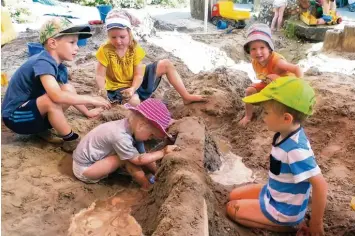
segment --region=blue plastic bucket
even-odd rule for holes
[[[112,6],[110,5],[99,5],[98,7],[97,5],[98,12],[99,10],[101,20],[104,22],[105,22],[106,17],[108,13],[108,12],[112,10]]]
[[[86,45],[87,43],[87,39],[80,39],[79,41],[78,39],[77,45],[80,47],[82,47]]]
[[[38,43],[27,43],[29,56],[32,56],[39,53],[44,50],[44,48],[42,44]]]
[[[217,24],[217,28],[219,29],[223,29],[222,30],[227,28],[228,26],[227,22],[223,21],[224,20],[219,20]]]

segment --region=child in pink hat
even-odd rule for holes
[[[162,150],[149,153],[142,153],[137,143],[153,139],[160,139],[169,136],[166,131],[171,121],[171,116],[165,105],[159,100],[150,98],[135,107],[126,103],[126,108],[130,109],[131,113],[129,117],[121,120],[113,121],[102,124],[90,131],[80,142],[73,154],[73,171],[75,176],[80,180],[87,183],[96,183],[119,168],[123,168],[145,189],[149,188],[151,182],[147,177],[141,167],[144,166],[154,175],[157,168],[155,162],[174,150],[176,146],[171,144]]]

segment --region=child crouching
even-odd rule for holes
[[[140,154],[137,148],[137,143],[155,138],[161,139],[168,135],[166,131],[171,120],[171,116],[165,105],[160,101],[156,99],[148,99],[136,107],[126,104],[126,107],[131,110],[131,115],[127,118],[120,120],[108,122],[100,125],[88,133],[80,142],[73,154],[73,171],[75,176],[80,180],[87,183],[96,183],[119,168],[125,168],[130,175],[145,189],[152,185],[149,181],[141,167],[146,166],[149,171],[154,175],[156,171],[156,166],[155,161],[161,159],[168,153],[172,152],[176,146],[172,145],[168,146],[163,150],[150,153],[146,153]]]

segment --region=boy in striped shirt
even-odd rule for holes
[[[312,235],[324,235],[323,224],[323,217],[326,203],[327,191],[327,184],[317,164],[309,142],[301,125],[302,121],[311,114],[315,100],[315,94],[312,88],[303,80],[292,77],[282,77],[268,85],[265,89],[258,93],[244,98],[244,103],[259,104],[263,106],[264,120],[269,130],[277,132],[273,139],[270,161],[269,179],[266,185],[256,184],[244,186],[234,189],[230,194],[230,201],[227,205],[227,213],[230,218],[239,223],[249,227],[262,228],[279,232],[295,231],[295,227],[303,221],[307,209],[310,193],[312,188],[312,215],[308,232]]]

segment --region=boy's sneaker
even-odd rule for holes
[[[80,141],[80,138],[77,138],[77,139],[69,141],[64,141],[62,147],[64,151],[69,152],[73,152],[76,148]]]
[[[63,143],[63,139],[59,137],[53,133],[55,131],[53,130],[46,130],[46,131],[36,134],[36,136],[50,143],[55,144],[61,144]]]

